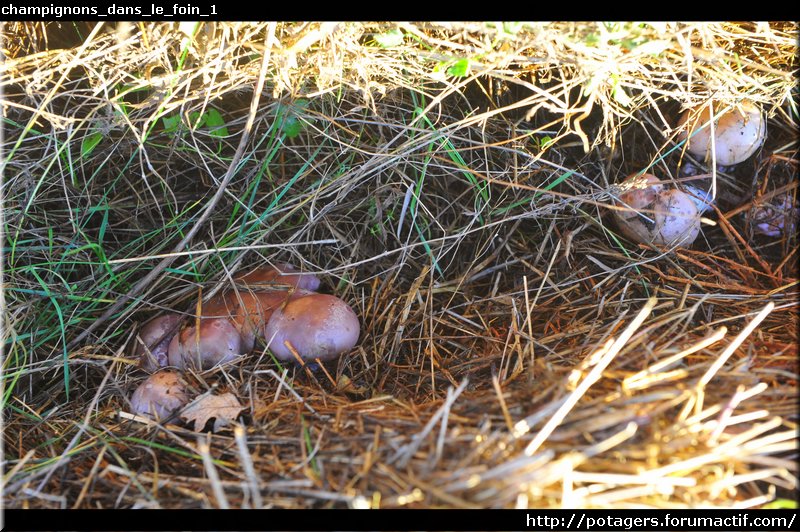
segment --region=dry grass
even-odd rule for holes
[[[797,491],[797,237],[793,230],[773,239],[756,233],[743,215],[782,190],[797,197],[796,25],[787,23],[538,24],[299,24],[207,23],[193,30],[176,24],[74,25],[7,23],[2,76],[4,127],[4,503],[10,507],[452,507],[751,508]],[[127,398],[144,376],[125,352],[136,326],[163,308],[192,313],[195,300],[227,284],[237,268],[266,261],[290,262],[322,276],[326,290],[350,302],[362,321],[362,338],[355,351],[319,372],[277,365],[267,353],[188,378],[197,391],[231,391],[248,407],[235,430],[209,434],[132,419]],[[713,98],[732,104],[746,97],[762,106],[768,118],[768,141],[756,157],[717,175],[721,197],[700,239],[689,249],[653,249],[620,238],[608,216],[619,179],[645,169],[675,179],[685,155],[673,129],[681,108]]]

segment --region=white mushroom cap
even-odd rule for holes
[[[275,311],[264,330],[264,336],[270,350],[279,360],[296,360],[284,342],[289,343],[303,360],[310,361],[314,359],[329,360],[353,348],[359,339],[360,327],[358,318],[352,309],[342,300],[334,296],[322,294],[311,294],[291,301],[282,308]]]
[[[163,370],[148,377],[134,392],[131,398],[131,405],[134,413],[147,416],[156,419],[165,419],[173,412],[187,404],[189,400],[184,380],[178,371],[170,370]]]
[[[685,192],[675,189],[666,189],[658,178],[649,174],[630,176],[623,185],[634,184],[638,187],[620,195],[620,202],[627,206],[626,210],[615,210],[614,215],[617,220],[617,224],[624,235],[636,242],[663,245],[690,245],[700,233],[700,215],[693,199]]]
[[[201,369],[206,369],[216,365],[234,360],[242,352],[241,345],[241,336],[233,324],[227,319],[221,318],[219,319],[201,319],[199,325],[199,333],[196,325],[186,327],[172,339],[168,351],[168,357],[170,365],[183,369],[190,367]]]
[[[176,313],[168,313],[152,319],[142,326],[138,333],[138,338],[134,339],[133,357],[140,358],[140,365],[145,371],[152,372],[168,364],[168,357],[167,352],[169,344],[178,331],[182,316]]]
[[[709,102],[688,110],[681,117],[677,126],[682,129],[677,137],[681,140],[687,140],[687,151],[704,161],[712,161],[711,126],[712,110],[714,115],[718,115],[714,122],[714,152],[717,166],[728,166],[742,162],[755,153],[762,144],[766,133],[766,125],[761,111],[756,105],[744,100],[737,106],[725,111],[722,104]]]
[[[671,189],[661,194],[659,202],[656,207],[656,224],[657,232],[653,239],[653,243],[664,245],[679,245],[688,246],[696,239],[700,231],[700,215],[695,201],[687,194],[681,190]]]

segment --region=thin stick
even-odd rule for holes
[[[198,438],[198,451],[202,458],[206,472],[219,508],[222,509],[229,509],[229,504],[226,497],[218,475],[210,455],[210,448],[208,443]]]
[[[231,246],[227,247],[180,251],[175,251],[168,253],[133,257],[109,260],[109,264],[117,264],[133,262],[143,262],[154,259],[173,258],[184,256],[199,256],[211,254],[259,249],[267,249],[278,248],[283,249],[291,247],[296,247],[313,245],[338,244],[340,240],[334,239],[317,240],[300,242],[284,242],[276,244],[253,244],[245,246]]]
[[[242,425],[236,425],[234,428],[234,434],[241,462],[247,479],[252,501],[253,507],[260,509],[263,508],[263,501],[260,490],[258,479],[253,464],[251,455],[247,446],[246,435]]]
[[[530,340],[528,344],[530,351],[530,367],[529,369],[531,378],[535,378],[535,350],[533,338],[534,338],[532,326],[532,320],[531,315],[532,307],[530,302],[527,275],[523,276],[523,283],[525,300],[526,310],[526,320],[528,328],[528,333]]]
[[[740,333],[733,340],[708,369],[698,382],[695,389],[697,394],[697,398],[695,402],[694,409],[696,413],[702,411],[703,397],[702,390],[711,380],[735,351],[775,307],[774,302],[769,302]]]
[[[492,377],[492,384],[496,393],[501,409],[503,416],[508,428],[510,433],[514,433],[514,424],[512,420],[504,398],[501,386],[497,375],[493,374]]]

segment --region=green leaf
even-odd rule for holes
[[[189,124],[192,129],[203,127],[206,123],[207,119],[207,115],[203,114],[202,116],[198,111],[192,111],[189,115]]]
[[[626,50],[631,51],[637,47],[641,43],[637,39],[633,38],[625,38],[620,41],[620,47]]]
[[[575,173],[571,170],[561,175],[552,182],[543,187],[543,190],[549,191],[561,183]],[[535,193],[534,198],[536,198],[544,192],[539,191]]]
[[[301,99],[296,102],[290,107],[290,111],[286,115],[282,126],[283,132],[287,138],[292,139],[296,137],[301,133],[305,126],[305,122],[299,117],[299,113],[305,109],[308,105],[308,101]]]
[[[95,132],[88,136],[83,138],[81,145],[81,157],[84,158],[88,157],[100,142],[102,139],[102,134],[99,132]]]
[[[164,129],[166,133],[174,134],[178,129],[180,122],[180,116],[177,114],[170,116],[166,116],[162,118],[162,122]]]
[[[404,33],[400,29],[396,28],[383,33],[375,35],[374,40],[381,48],[389,48],[402,45],[404,41]]]
[[[293,116],[288,116],[284,122],[283,130],[287,138],[292,139],[298,136],[302,132],[303,128],[303,124],[297,117]]]
[[[222,115],[214,108],[210,108],[206,114],[205,124],[210,130],[210,135],[221,137],[225,137],[229,134]]]
[[[447,70],[447,74],[454,77],[467,77],[469,70],[469,59],[463,58],[450,65]]]

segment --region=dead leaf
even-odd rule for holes
[[[368,390],[366,387],[362,387],[355,385],[352,381],[347,375],[341,374],[337,382],[337,391],[351,393],[355,394],[360,395],[366,394]]]
[[[213,431],[216,432],[221,428],[230,424],[244,408],[232,393],[227,393],[220,395],[209,395],[199,400],[184,410],[180,415],[188,422],[194,422],[194,431],[201,431],[209,419],[214,418]]]

